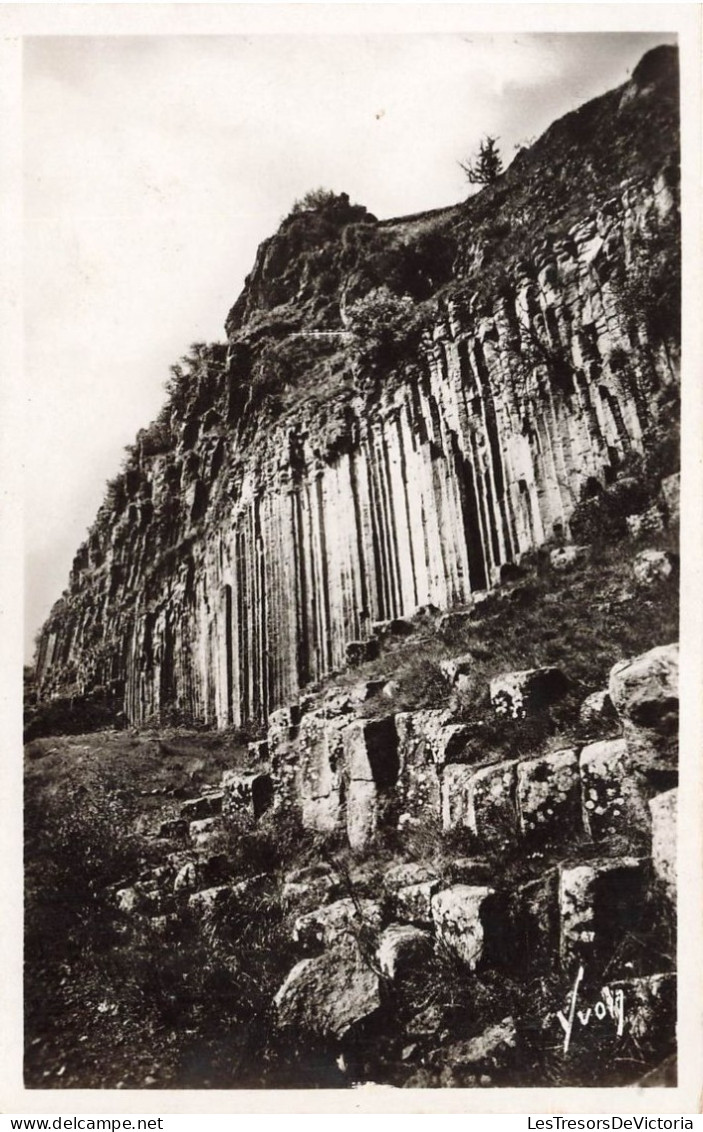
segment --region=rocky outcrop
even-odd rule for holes
[[[42,630],[36,659],[40,694],[77,696],[100,691],[135,724],[173,719],[225,726],[265,720],[324,676],[378,648],[375,624],[402,624],[420,606],[460,607],[505,576],[505,568],[554,535],[567,537],[575,504],[606,489],[629,454],[644,451],[648,430],[677,385],[676,323],[662,321],[665,301],[656,289],[676,278],[677,178],[675,61],[671,49],[661,49],[653,73],[638,70],[629,83],[555,125],[493,186],[462,206],[421,217],[382,223],[340,198],[325,211],[292,215],[260,250],[254,269],[227,322],[228,344],[198,348],[173,372],[169,402],[156,423],[141,432],[73,564],[69,586]],[[658,301],[633,306],[632,279]],[[372,790],[371,780],[352,778],[356,792]]]

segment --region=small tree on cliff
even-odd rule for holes
[[[503,172],[502,160],[497,145],[497,137],[486,136],[481,143],[478,155],[474,160],[466,162],[459,162],[460,166],[471,184],[489,185],[494,183]]]

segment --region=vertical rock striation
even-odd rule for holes
[[[564,158],[562,214],[553,233],[518,208],[531,177],[537,186],[554,173],[556,145],[592,169],[598,138],[589,145],[566,117],[505,175],[505,184],[450,210],[382,223],[341,197],[326,215],[291,216],[262,248],[243,294],[228,318],[228,345],[198,347],[173,375],[169,402],[157,422],[139,435],[73,565],[68,588],[41,630],[36,669],[42,696],[102,691],[120,701],[130,721],[198,721],[222,727],[260,720],[345,663],[347,643],[370,638],[372,623],[407,616],[428,603],[446,609],[495,584],[503,567],[556,534],[567,537],[574,505],[610,482],[630,453],[643,449],[661,406],[672,398],[677,378],[676,332],[658,326],[646,301],[634,304],[632,278],[651,283],[652,262],[673,275],[677,253],[676,130],[626,163],[624,182],[593,173],[594,190],[583,196]],[[411,251],[428,270],[402,297],[423,320],[385,367],[381,350],[370,364],[355,313],[411,262]],[[582,109],[598,107],[623,147],[632,123],[658,115],[676,124],[670,59],[643,66],[627,85]],[[504,244],[535,224],[523,259],[507,256]]]

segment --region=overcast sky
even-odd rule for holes
[[[225,314],[238,296],[260,241],[272,233],[295,199],[317,185],[344,192],[381,218],[454,203],[467,194],[458,160],[472,155],[484,134],[498,135],[506,163],[517,145],[539,136],[556,117],[625,80],[647,48],[676,38],[661,34],[570,34],[539,35],[207,36],[96,38],[42,37],[24,41],[25,349],[28,419],[25,518],[27,564],[26,627],[29,642],[66,584],[72,559],[103,497],[105,481],[119,470],[124,447],[158,412],[169,367],[195,340],[223,340]]]

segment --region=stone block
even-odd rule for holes
[[[407,924],[390,924],[381,934],[376,954],[376,958],[379,970],[384,977],[392,981],[398,981],[409,975],[416,975],[424,969],[433,951],[433,938],[429,932]]]
[[[428,880],[437,879],[438,875],[433,866],[423,862],[406,862],[393,866],[385,871],[382,878],[382,884],[387,891],[394,893],[400,889],[409,885],[419,884]]]
[[[563,696],[569,687],[568,679],[560,669],[551,666],[504,673],[490,681],[490,699],[496,714],[516,719],[540,713],[546,710]]]
[[[143,893],[139,892],[135,887],[128,887],[123,889],[118,890],[115,895],[115,901],[119,910],[125,913],[136,913],[144,910],[147,905],[147,901]]]
[[[467,827],[481,844],[511,843],[517,837],[518,825],[515,800],[517,761],[513,760],[476,767],[453,765],[445,767],[442,773],[442,823],[445,831],[460,827]]]
[[[174,893],[182,893],[191,892],[195,890],[199,881],[199,872],[195,862],[191,861],[183,865],[177,874],[174,880]]]
[[[477,772],[475,768],[468,765],[456,764],[451,764],[442,768],[441,777],[441,807],[442,827],[445,832],[468,825],[472,783]]]
[[[513,1018],[509,1016],[490,1026],[477,1036],[445,1046],[441,1052],[442,1063],[450,1068],[454,1078],[452,1082],[456,1087],[477,1082],[464,1081],[463,1074],[468,1070],[477,1073],[484,1073],[504,1068],[507,1062],[513,1059],[517,1045],[517,1032]]]
[[[451,713],[447,710],[425,709],[419,711],[395,713],[395,722],[398,739],[398,752],[401,769],[409,765],[420,765],[434,762],[434,755],[440,734],[445,726],[451,723]]]
[[[342,733],[346,803],[347,834],[351,847],[356,850],[365,849],[373,840],[382,825],[395,825],[397,820],[396,787],[399,770],[398,741],[394,718],[392,716],[378,720],[357,720],[349,724]]]
[[[680,474],[676,473],[663,479],[661,485],[660,493],[667,519],[669,523],[678,522],[680,515]]]
[[[321,832],[328,832],[339,828],[344,818],[341,791],[343,778],[342,773],[344,754],[342,731],[347,722],[343,719],[328,719],[321,710],[305,714],[301,722],[298,740],[299,757],[296,768],[295,791],[301,807],[303,825]]]
[[[393,715],[381,719],[371,720],[359,719],[348,724],[342,735],[345,769],[348,779],[375,783],[378,787],[393,787],[397,781],[399,768],[398,739]]]
[[[348,689],[348,698],[352,704],[358,704],[365,703],[379,694],[387,687],[388,682],[386,676],[374,679],[368,680],[355,685]]]
[[[306,869],[298,870],[287,875],[283,884],[281,897],[284,908],[301,913],[312,910],[336,898],[341,892],[341,881],[325,866],[311,866]]]
[[[356,1025],[375,1013],[381,1006],[379,977],[363,959],[356,948],[348,945],[339,945],[314,958],[303,959],[290,972],[274,999],[279,1028],[292,1027],[296,1032],[308,1033],[327,1038],[341,1039]]]
[[[557,869],[549,869],[541,875],[514,888],[498,909],[498,925],[491,925],[487,933],[488,939],[487,961],[505,965],[511,971],[535,972],[552,971],[559,953],[560,931],[559,900],[559,875]]]
[[[274,784],[270,774],[262,772],[246,773],[230,770],[223,773],[221,784],[223,789],[223,814],[229,818],[244,814],[256,820],[262,816],[272,805],[274,797]]]
[[[655,875],[662,883],[670,899],[675,903],[677,882],[677,817],[678,789],[673,789],[657,795],[649,801],[652,827],[652,862]]]
[[[592,972],[611,963],[626,933],[632,931],[640,921],[649,877],[645,862],[633,857],[593,859],[576,865],[560,866],[559,883],[560,946],[560,963],[565,972],[574,971],[581,963]]]
[[[217,908],[225,904],[230,900],[232,893],[232,886],[228,884],[223,884],[193,893],[188,900],[188,908],[194,913],[201,916],[208,916]]]
[[[525,836],[536,834],[548,836],[560,835],[569,840],[580,832],[581,820],[579,766],[576,751],[569,749],[519,762],[516,769],[517,773],[516,796],[520,831]]]
[[[648,537],[662,533],[664,529],[664,520],[660,507],[655,505],[643,512],[631,515],[626,517],[626,523],[629,534],[634,538]]]
[[[478,857],[459,857],[449,862],[449,872],[452,882],[475,885],[486,884],[495,870],[486,859]]]
[[[427,765],[410,765],[405,767],[399,783],[399,809],[403,810],[399,817],[398,824],[399,828],[421,824],[426,821],[436,819],[440,812],[440,781],[437,767],[431,763]]]
[[[201,819],[209,818],[221,814],[223,802],[223,793],[219,791],[183,803],[180,813],[182,819],[190,822]]]
[[[348,936],[355,940],[362,933],[379,933],[382,921],[382,911],[380,902],[364,899],[356,901],[349,898],[345,898],[298,916],[294,923],[292,933],[293,940],[307,949],[329,948]]]
[[[590,550],[589,546],[576,546],[572,545],[563,547],[556,548],[550,552],[550,564],[553,569],[559,572],[566,572],[588,561]]]
[[[191,841],[195,843],[203,843],[204,838],[221,830],[221,820],[216,817],[212,817],[190,822],[189,827],[189,836]]]
[[[432,897],[443,886],[440,877],[430,877],[425,880],[402,886],[396,890],[394,902],[395,914],[398,920],[418,924],[428,924],[432,922]]]
[[[633,574],[638,583],[643,586],[649,586],[656,582],[678,577],[679,562],[678,557],[670,552],[652,549],[646,549],[637,554],[633,562]]]
[[[624,739],[613,739],[589,744],[581,750],[580,761],[581,790],[584,827],[594,841],[636,829],[646,830],[649,824],[646,803],[639,779],[629,764],[627,745]]]
[[[420,710],[422,711],[397,713],[395,718],[398,737],[399,773],[398,796],[399,808],[402,812],[402,822],[413,823],[439,818],[441,807],[440,781],[438,771],[446,762],[464,758],[472,732],[468,726],[451,723],[451,713],[446,710]]]
[[[457,689],[462,689],[468,681],[470,681],[475,668],[475,660],[472,654],[463,654],[465,655],[445,659],[440,662],[439,667],[444,677],[451,686]]]
[[[590,733],[605,729],[614,723],[618,719],[607,689],[603,689],[589,695],[582,704],[579,711],[579,722],[584,729]]]
[[[484,886],[455,885],[437,892],[431,899],[432,916],[438,945],[455,955],[472,970],[476,969],[482,958],[484,943],[484,928],[481,912],[486,900],[493,895],[493,889]]]
[[[297,727],[300,722],[301,714],[300,709],[298,704],[291,704],[269,713],[268,720],[269,729],[277,732],[279,731],[284,732],[291,728]]]

